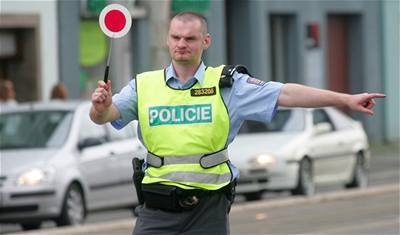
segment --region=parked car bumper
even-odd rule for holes
[[[236,191],[238,194],[242,194],[261,191],[279,191],[287,189],[291,189],[295,187],[297,183],[298,177],[298,172],[299,166],[297,162],[293,162],[277,169],[256,168],[241,170],[240,172],[240,176],[237,183]]]
[[[29,190],[25,188],[18,187],[0,188],[0,222],[6,223],[22,222],[31,221],[54,218],[58,216],[61,210],[62,200],[55,189],[47,186],[48,187],[36,187]]]

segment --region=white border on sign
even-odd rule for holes
[[[114,38],[119,38],[127,34],[131,27],[132,23],[132,18],[128,9],[123,6],[119,4],[111,4],[107,6],[101,11],[99,18],[99,21],[100,27],[105,34],[109,37]],[[118,10],[122,12],[125,17],[126,21],[124,28],[120,31],[118,32],[109,31],[105,25],[105,17],[107,13],[112,10]]]

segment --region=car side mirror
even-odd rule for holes
[[[88,138],[84,139],[80,141],[79,141],[78,145],[78,149],[81,150],[88,147],[99,145],[103,143],[103,142],[101,138]]]
[[[313,134],[315,135],[319,135],[324,134],[329,132],[333,129],[331,124],[327,122],[322,122],[324,123],[319,123],[314,126],[313,129]]]

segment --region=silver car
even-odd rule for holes
[[[246,121],[241,128],[238,135],[229,148],[231,161],[239,168],[240,174],[237,190],[238,194],[244,195],[247,200],[255,200],[260,199],[264,191],[278,191],[289,190],[292,194],[309,195],[314,195],[316,185],[337,184],[343,184],[347,187],[365,187],[367,183],[367,172],[370,154],[367,136],[363,129],[361,124],[334,108],[308,109],[295,108],[297,109],[280,109],[270,124],[251,121]]]
[[[22,105],[9,109],[2,109],[0,115],[0,223],[20,223],[23,229],[35,229],[40,227],[42,220],[54,220],[58,226],[79,224],[83,223],[87,212],[91,210],[118,207],[131,207],[138,203],[134,187],[132,183],[132,172],[131,159],[135,156],[144,157],[146,151],[139,141],[136,135],[136,123],[119,131],[108,125],[96,125],[89,118],[90,102],[65,102],[59,101],[46,103],[34,103]]]

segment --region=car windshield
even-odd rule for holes
[[[282,109],[284,110],[279,110],[271,122],[267,123],[258,122],[256,121],[252,121],[248,120],[244,122],[238,134],[252,133],[269,132],[295,132],[302,131],[305,127],[305,114],[304,110],[300,109]]]
[[[0,149],[42,148],[46,147],[55,148],[62,146],[66,139],[69,132],[72,119],[72,112],[64,111],[32,111],[28,112],[2,113],[0,115]]]

